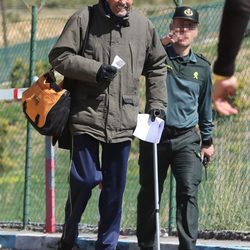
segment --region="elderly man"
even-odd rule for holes
[[[139,106],[139,79],[142,73],[146,78],[146,93],[147,111],[153,116],[162,114],[162,110],[166,110],[166,89],[165,80],[166,74],[165,59],[166,55],[155,29],[150,21],[145,17],[132,9],[133,0],[99,0],[99,3],[92,6],[86,46],[82,52],[83,40],[86,36],[86,29],[89,14],[87,8],[77,11],[68,21],[61,35],[49,55],[50,62],[55,69],[67,78],[72,98],[72,104],[69,125],[72,136],[71,163],[69,178],[70,187],[65,210],[65,222],[59,250],[72,249],[78,236],[78,224],[90,198],[92,189],[101,182],[102,186],[99,201],[99,207],[100,217],[96,250],[112,250],[116,249],[120,228],[123,194],[125,189],[127,165],[133,131],[136,125]],[[111,64],[117,55],[126,63],[122,68],[118,62],[118,68]],[[99,159],[99,146],[101,146],[101,159]]]

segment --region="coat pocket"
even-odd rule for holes
[[[137,115],[139,111],[139,97],[136,95],[123,95],[122,98],[121,120],[121,129],[126,130],[130,130],[135,128],[137,120]]]
[[[74,101],[71,113],[72,114],[71,119],[71,123],[77,123],[85,125],[87,125],[95,127],[103,127],[104,125],[103,117],[104,113],[105,101],[105,94],[98,95],[92,94],[86,94],[81,97],[83,98]]]

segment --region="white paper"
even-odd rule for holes
[[[136,137],[144,141],[150,142],[153,143],[159,143],[164,126],[164,120],[157,117],[156,118],[154,122],[152,122],[150,117],[149,114],[138,114],[137,119],[137,125],[135,130],[133,134]]]
[[[121,69],[125,64],[125,63],[122,58],[121,58],[117,55],[116,55],[113,61],[112,66],[116,67],[117,69]]]

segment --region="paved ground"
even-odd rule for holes
[[[27,231],[8,231],[2,230],[0,233],[0,249],[37,250],[49,250],[56,249],[56,245],[60,237],[60,234],[55,234],[39,233]],[[250,242],[244,241],[232,241],[210,240],[198,240],[196,250],[250,250]],[[120,236],[118,246],[117,248],[120,250],[138,250],[136,239],[136,237],[132,236]],[[91,234],[80,234],[78,242],[82,250],[94,250],[94,243],[97,235]],[[174,237],[161,237],[161,250],[177,250],[178,240]]]

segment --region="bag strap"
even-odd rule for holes
[[[78,54],[81,55],[83,55],[84,52],[87,44],[88,36],[89,38],[90,25],[92,21],[93,15],[93,8],[92,6],[88,6],[88,22],[85,34],[83,45],[82,45]],[[58,92],[62,89],[56,84],[56,79],[54,75],[54,68],[51,68],[49,71],[44,74],[44,76],[50,84],[50,87],[56,91],[57,92]]]
[[[92,21],[93,15],[93,8],[92,6],[88,6],[88,11],[89,15],[88,24],[86,30],[83,44],[78,54],[81,55],[83,55],[84,52],[86,47],[89,35],[90,27]]]

